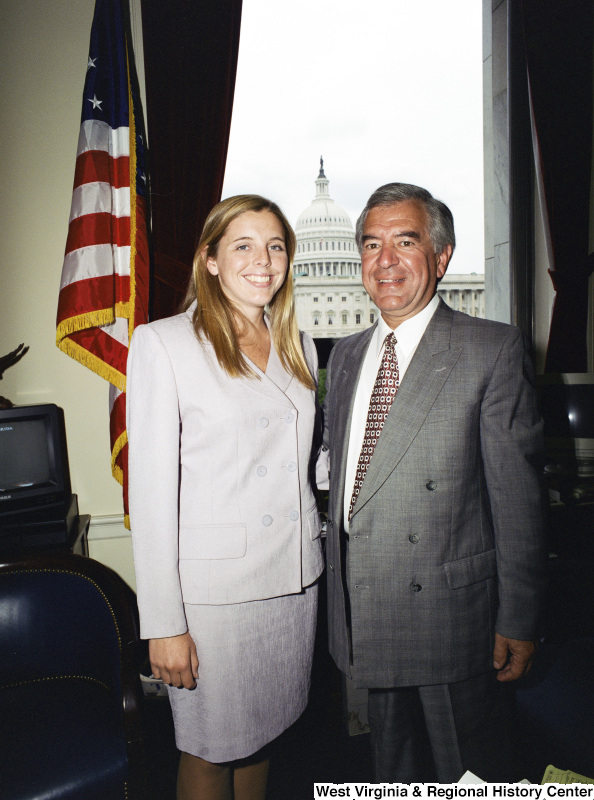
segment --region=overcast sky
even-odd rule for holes
[[[278,202],[294,226],[299,214],[313,199],[321,154],[333,199],[348,212],[353,223],[372,191],[391,180],[421,184],[449,205],[455,217],[458,244],[450,272],[483,272],[482,51],[481,4],[476,0],[366,0],[356,3],[331,0],[244,0],[239,58],[231,134],[223,196],[246,192],[260,193]]]

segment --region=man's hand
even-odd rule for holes
[[[498,681],[513,681],[525,675],[531,667],[536,648],[535,642],[520,640],[504,637],[495,632],[495,641],[493,654],[494,666],[498,671],[497,677]]]
[[[177,636],[149,640],[149,656],[152,672],[155,678],[161,679],[167,684],[181,688],[191,689],[195,687],[198,676],[198,669],[199,663],[195,644],[188,632]]]

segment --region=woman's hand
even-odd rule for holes
[[[189,632],[176,636],[149,640],[149,657],[154,678],[162,679],[168,685],[190,689],[195,688],[198,675],[198,668],[199,664],[195,644],[189,633]]]

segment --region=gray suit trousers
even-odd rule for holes
[[[416,687],[401,687],[369,690],[369,718],[375,781],[379,783],[406,783],[425,782],[456,783],[467,769],[488,782],[508,782],[515,781],[510,731],[512,687],[497,682],[494,671],[455,683]]]

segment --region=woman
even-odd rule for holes
[[[182,752],[178,776],[178,800],[264,800],[268,763],[263,747],[295,721],[306,706],[315,629],[318,578],[322,570],[320,523],[310,479],[314,459],[316,355],[312,340],[296,330],[290,269],[295,247],[295,235],[279,208],[263,197],[249,195],[230,198],[216,205],[207,219],[194,261],[193,276],[183,314],[136,328],[131,345],[127,381],[130,511],[142,636],[148,639],[152,673],[168,683],[178,747]]]

